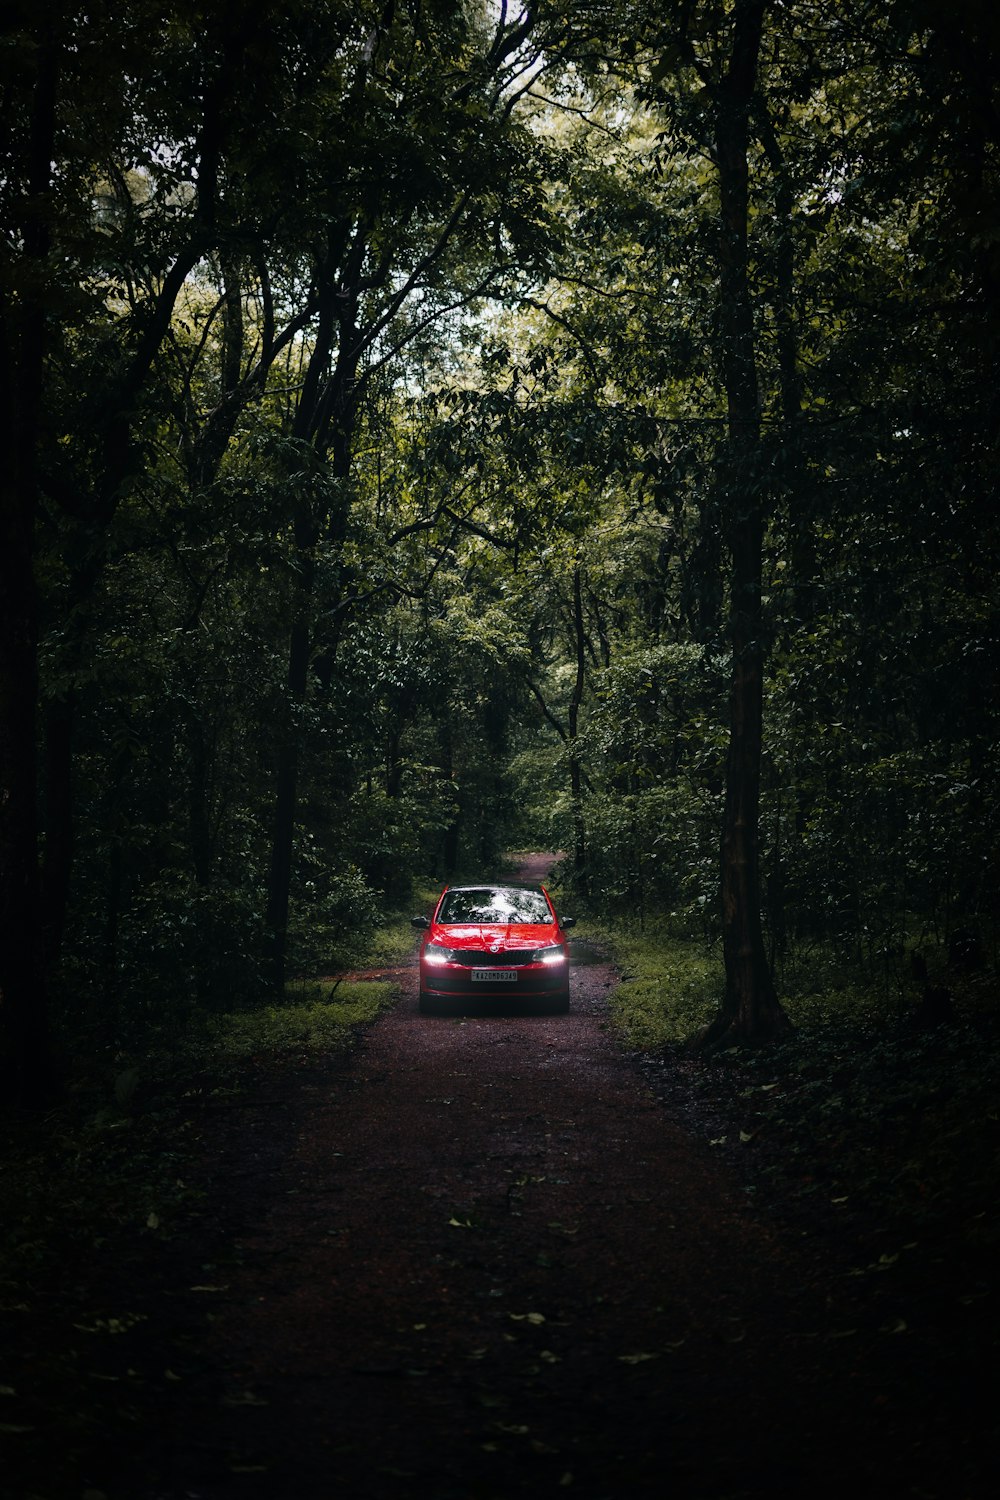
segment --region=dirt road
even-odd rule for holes
[[[832,1313],[803,1288],[795,1256],[749,1210],[744,1189],[701,1142],[674,1126],[605,1028],[612,969],[579,953],[569,1017],[419,1017],[414,969],[406,970],[399,1006],[373,1028],[354,1057],[299,1079],[285,1099],[252,1101],[218,1149],[217,1242],[201,1295],[212,1303],[210,1331],[197,1351],[200,1374],[177,1381],[167,1397],[155,1500],[318,1500],[322,1497],[465,1500],[561,1494],[586,1497],[822,1495],[842,1492],[847,1475],[862,1494],[865,1458],[837,1451],[872,1428],[872,1392],[847,1390],[824,1358]]]
[[[177,1116],[192,1211],[163,1230],[94,1245],[91,1261],[65,1266],[66,1291],[40,1303],[30,1325],[44,1360],[29,1427],[10,1414],[31,1382],[29,1332],[0,1370],[2,1500],[512,1500],[565,1494],[595,1500],[896,1495],[961,1500],[993,1492],[974,1458],[982,1425],[971,1418],[953,1432],[956,1400],[936,1403],[950,1369],[906,1383],[907,1341],[884,1333],[881,1307],[859,1307],[871,1279],[848,1280],[816,1236],[807,1243],[756,1210],[735,1156],[722,1160],[677,1077],[638,1066],[607,1029],[607,996],[616,979],[609,965],[577,944],[569,1016],[419,1017],[415,965],[400,968],[400,1002],[365,1034],[354,1054],[281,1065],[262,1058],[236,1096],[196,1092]],[[546,865],[540,855],[522,873],[537,880]]]

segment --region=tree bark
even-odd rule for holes
[[[306,700],[313,641],[312,617],[315,550],[322,531],[317,503],[304,498],[295,521],[295,540],[298,569],[286,678],[285,718],[279,740],[275,784],[275,808],[266,912],[269,945],[268,982],[273,993],[280,998],[284,990],[287,962],[287,938],[300,770],[301,710]],[[329,460],[331,478],[347,482],[351,470],[353,438],[358,406],[356,383],[358,347],[354,304],[348,304],[336,316],[332,281],[323,294],[316,345],[311,356],[295,425],[294,437],[313,446],[319,463]],[[338,495],[336,512],[327,518],[327,536],[332,541],[342,541],[347,523],[343,500]],[[338,354],[334,368],[329,370],[337,323],[339,327]]]
[[[585,890],[587,855],[582,790],[582,775],[578,739],[578,724],[585,686],[585,636],[583,615],[581,567],[578,561],[573,568],[573,616],[576,669],[573,689],[568,707],[568,724],[567,747],[569,758],[574,845],[574,872],[578,889]]]
[[[38,604],[34,572],[34,537],[38,500],[37,447],[45,353],[44,289],[50,248],[49,194],[59,59],[54,41],[45,41],[38,49],[30,125],[25,145],[26,185],[22,238],[26,270],[22,285],[0,302],[0,446],[5,457],[0,484],[0,1050],[0,1065],[8,1097],[23,1105],[38,1103],[50,1084],[50,1072],[44,975],[39,867],[37,728],[38,708]]]
[[[298,612],[291,629],[286,682],[285,722],[282,726],[275,783],[275,804],[266,914],[266,924],[270,943],[268,980],[273,993],[280,998],[284,988],[287,958],[287,939],[299,772],[299,711],[305,702],[311,641],[308,607],[311,597],[311,578],[300,581]]]
[[[704,1045],[768,1040],[790,1026],[777,998],[763,940],[759,864],[759,808],[762,743],[763,667],[761,579],[764,523],[758,380],[749,269],[749,113],[755,91],[765,0],[738,0],[734,13],[733,42],[728,69],[716,91],[716,142],[720,200],[718,251],[721,297],[721,359],[727,406],[728,443],[721,476],[730,556],[730,718],[725,800],[720,857],[722,924],[726,987],[720,1012],[701,1039]]]
[[[74,849],[74,823],[73,746],[76,705],[76,691],[71,685],[61,697],[47,702],[44,713],[44,853],[42,871],[46,958],[49,966],[56,963],[60,953],[67,914]]]

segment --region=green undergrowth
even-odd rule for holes
[[[0,1233],[0,1289],[13,1287],[67,1253],[67,1245],[86,1244],[95,1247],[117,1232],[162,1231],[190,1200],[183,1180],[196,1120],[207,1111],[232,1106],[245,1094],[259,1088],[261,1075],[348,1050],[362,1028],[394,999],[395,989],[390,982],[314,983],[289,986],[286,1003],[197,1017],[168,1046],[162,1034],[146,1052],[119,1056],[113,1065],[81,1070],[59,1106],[43,1116],[0,1117],[0,1149],[5,1211]]]
[[[613,956],[621,978],[610,998],[611,1021],[626,1045],[647,1052],[685,1041],[712,1017],[721,991],[722,969],[718,954],[673,933],[667,926],[647,926],[643,929],[581,921],[573,936],[607,949]]]
[[[172,1010],[151,1007],[115,1047],[79,1028],[56,1040],[62,1060],[63,1086],[57,1105],[43,1114],[0,1115],[0,1176],[5,1209],[0,1221],[0,1323],[5,1306],[33,1306],[33,1285],[67,1259],[122,1236],[137,1240],[161,1238],[191,1204],[186,1171],[201,1116],[241,1108],[240,1100],[255,1096],[267,1076],[349,1050],[365,1027],[393,1002],[399,987],[379,971],[407,961],[417,942],[409,917],[431,905],[439,890],[429,885],[416,891],[411,908],[391,914],[375,932],[364,961],[375,977],[358,977],[365,970],[290,980],[282,1003],[243,1003],[202,1008],[184,1002]]]
[[[396,995],[392,982],[376,980],[351,981],[299,980],[287,986],[285,1003],[206,1017],[200,1043],[193,1055],[203,1057],[207,1063],[225,1067],[251,1059],[258,1060],[270,1056],[321,1054],[350,1046],[355,1028],[373,1020]]]
[[[931,982],[950,996],[946,1015],[930,1020],[920,1011],[923,983],[885,984],[822,957],[786,966],[782,999],[795,1030],[779,1043],[704,1057],[688,1043],[714,1015],[723,982],[719,957],[665,927],[636,931],[582,925],[579,932],[609,949],[623,976],[610,1001],[612,1022],[625,1046],[664,1060],[671,1097],[712,1148],[727,1156],[755,1200],[800,1227],[802,1234],[833,1234],[857,1262],[848,1275],[885,1277],[878,1293],[920,1300],[947,1262],[949,1307],[975,1307],[998,1323],[1000,1311],[985,1307],[988,1267],[1000,1251],[1000,1014],[995,971],[949,971],[940,957]]]
[[[201,1119],[239,1109],[277,1074],[350,1049],[362,1029],[394,1000],[398,987],[389,979],[332,978],[290,982],[282,1004],[258,1004],[230,1010],[201,1010],[179,1007],[177,1016],[148,1029],[143,1045],[75,1054],[66,1066],[63,1091],[56,1105],[44,1113],[0,1114],[0,1172],[4,1209],[0,1222],[0,1334],[10,1313],[15,1320],[38,1311],[38,1298],[50,1297],[61,1265],[111,1253],[110,1246],[127,1245],[135,1252],[164,1238],[197,1204],[188,1180],[191,1157],[196,1150]],[[404,946],[402,921],[380,935],[373,962],[385,964],[391,954],[412,949],[412,928]]]
[[[171,1035],[164,1024],[144,1049],[79,1062],[57,1107],[44,1114],[0,1115],[0,1344],[7,1352],[0,1375],[0,1435],[16,1447],[5,1464],[21,1477],[46,1476],[36,1495],[80,1496],[83,1486],[68,1487],[82,1453],[98,1454],[97,1465],[107,1467],[114,1451],[129,1452],[139,1424],[156,1423],[163,1379],[181,1381],[191,1361],[190,1332],[163,1319],[164,1296],[187,1284],[218,1279],[215,1269],[188,1262],[190,1237],[212,1232],[214,1191],[216,1133],[249,1131],[247,1149],[275,1135],[295,1094],[293,1074],[323,1058],[348,1052],[361,1030],[392,1000],[397,990],[390,981],[345,981],[294,982],[283,1004],[189,1014]],[[198,1337],[202,1326],[194,1313],[188,1319]],[[62,1433],[57,1452],[48,1434]]]

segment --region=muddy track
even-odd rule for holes
[[[578,945],[569,1016],[419,1017],[414,966],[400,972],[400,1003],[369,1030],[353,1056],[276,1077],[265,1072],[239,1108],[206,1124],[201,1153],[211,1202],[161,1303],[174,1342],[155,1432],[133,1472],[156,1475],[139,1490],[95,1475],[92,1492],[118,1500],[500,1500],[521,1496],[712,1497],[940,1494],[918,1431],[901,1432],[887,1421],[877,1336],[847,1326],[853,1315],[775,1227],[754,1214],[744,1186],[709,1147],[672,1119],[607,1029],[606,1002],[615,977],[608,964]]]
[[[738,1187],[717,1171],[708,1154],[665,1123],[661,1109],[605,1031],[605,999],[614,977],[606,963],[577,966],[570,1017],[425,1018],[417,1015],[412,971],[399,1006],[375,1026],[344,1073],[310,1082],[294,1150],[272,1166],[266,1217],[237,1239],[242,1268],[219,1298],[211,1337],[215,1360],[229,1372],[214,1426],[200,1455],[178,1434],[183,1470],[163,1496],[431,1496],[543,1494],[565,1489],[585,1495],[662,1494],[664,1464],[689,1493],[726,1494],[750,1481],[763,1493],[777,1477],[766,1426],[756,1440],[749,1406],[763,1419],[771,1393],[760,1387],[757,1366],[784,1298],[782,1262],[766,1232],[746,1218]],[[746,1430],[721,1454],[709,1436],[719,1422]]]

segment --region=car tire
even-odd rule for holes
[[[418,994],[418,1010],[419,1014],[426,1015],[431,1013],[431,1006],[428,998],[421,990]]]

